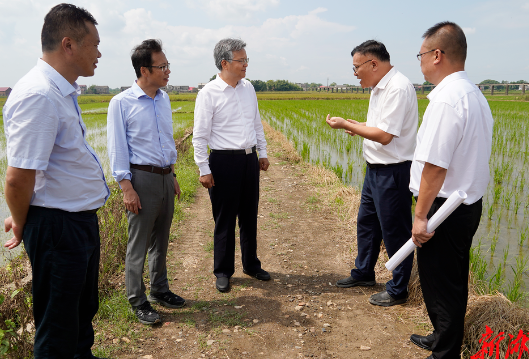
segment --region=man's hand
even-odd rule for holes
[[[267,170],[269,167],[269,162],[267,158],[260,158],[259,161],[260,170],[263,171],[267,171]]]
[[[123,194],[123,201],[127,210],[135,214],[139,214],[139,209],[142,209],[140,199],[137,193],[134,189],[130,181],[125,179],[120,182],[120,184]]]
[[[412,229],[412,239],[415,245],[422,248],[422,245],[432,238],[435,232],[430,233],[426,232],[428,220],[425,218],[418,218],[416,215],[415,217]]]
[[[214,180],[212,175],[211,173],[206,175],[200,176],[199,180],[203,187],[208,189],[214,186]]]
[[[174,181],[175,195],[176,196],[178,197],[178,200],[180,200],[181,191],[179,185],[178,181],[177,181],[176,177],[174,177]]]
[[[330,117],[330,114],[328,114],[326,120],[327,123],[331,128],[336,129],[340,129],[344,128],[344,123],[347,121],[340,117]]]
[[[23,231],[23,227],[21,227],[17,225],[13,221],[11,216],[7,218],[6,218],[4,222],[5,226],[5,231],[6,233],[10,231],[12,228],[14,236],[4,244],[4,248],[5,247],[11,250],[12,249],[16,247],[21,243],[22,239]]]
[[[345,132],[346,133],[350,135],[350,136],[354,136],[357,134],[354,132],[346,129]],[[353,124],[359,124],[359,122],[351,119],[347,119],[346,121]]]

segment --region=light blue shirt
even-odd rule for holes
[[[177,153],[173,136],[172,121],[172,114],[169,97],[164,91],[158,90],[153,99],[146,95],[136,82],[130,88],[112,98],[108,109],[107,122],[107,145],[113,176],[117,182],[127,179],[131,180],[130,164],[155,166],[160,167],[168,167],[176,162]]]
[[[36,180],[31,205],[59,209],[71,212],[76,212],[95,209],[104,205],[110,194],[109,188],[106,184],[102,168],[96,154],[85,139],[86,127],[81,118],[81,110],[76,100],[81,88],[75,83],[71,84],[51,66],[39,58],[37,65],[16,84],[3,109],[5,135],[7,144],[7,155],[8,165],[16,168],[36,170]]]

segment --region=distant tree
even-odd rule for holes
[[[275,81],[271,80],[267,80],[269,81],[266,81],[267,89],[269,91],[274,91],[275,89]]]
[[[215,79],[216,79],[217,75],[218,74],[213,75],[209,80],[209,82]]]
[[[252,84],[256,92],[260,92],[267,91],[267,86],[266,82],[259,80],[252,80],[246,79],[249,80]]]
[[[302,91],[303,89],[295,84],[292,83],[286,80],[276,80],[274,86],[274,90],[277,91]]]
[[[323,85],[320,83],[310,83],[309,86],[311,88],[318,88]]]
[[[91,86],[87,88],[86,93],[87,94],[96,94],[96,85],[91,85]]]
[[[426,81],[422,84],[425,85],[433,85],[435,84],[428,82],[430,81]]]
[[[337,85],[336,82],[332,82],[329,86],[336,86]]]

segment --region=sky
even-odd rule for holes
[[[292,82],[359,84],[353,73],[351,51],[355,46],[366,40],[373,39],[383,42],[391,55],[391,63],[414,83],[424,82],[416,56],[422,43],[421,36],[428,28],[441,21],[453,21],[463,28],[467,36],[468,52],[466,69],[471,80],[478,83],[486,79],[516,81],[529,79],[529,0],[475,0],[416,1],[298,0],[89,0],[76,0],[71,2],[90,11],[97,20],[102,55],[94,76],[90,78],[79,78],[78,83],[87,85],[130,86],[136,78],[130,60],[130,50],[146,38],[162,39],[165,53],[171,65],[170,84],[194,86],[207,81],[217,72],[213,58],[213,46],[221,39],[227,37],[242,38],[247,44],[246,51],[250,61],[246,76],[252,80],[288,80]],[[41,55],[40,34],[45,14],[59,2],[44,0],[0,0],[0,86],[14,86],[18,80],[34,66]]]

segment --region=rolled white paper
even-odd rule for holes
[[[430,219],[427,224],[427,232],[431,233],[467,198],[467,194],[463,191],[454,191],[447,199],[443,205],[439,209]],[[385,266],[389,271],[393,271],[397,266],[415,250],[416,246],[410,238],[387,262]]]

